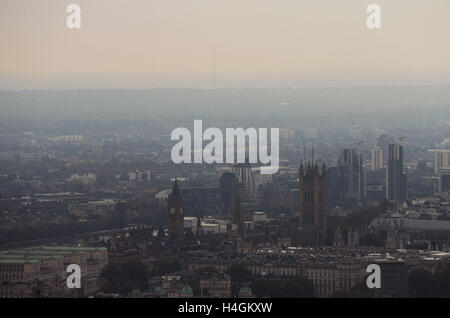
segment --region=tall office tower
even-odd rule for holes
[[[231,217],[232,224],[234,224],[238,225],[238,228],[239,234],[243,234],[244,224],[244,217],[241,206],[240,197],[240,192],[238,188],[235,195],[232,211],[232,219]]]
[[[339,172],[338,167],[328,167],[326,176],[327,182],[327,203],[330,204],[334,205],[339,204],[340,196]]]
[[[441,168],[450,168],[450,150],[437,149],[433,149],[428,151],[434,153],[434,170],[436,175],[439,175]]]
[[[389,144],[388,164],[386,182],[386,198],[391,201],[400,204],[406,201],[407,197],[406,182],[406,174],[403,170],[403,146],[396,144]]]
[[[173,185],[172,191],[168,198],[168,230],[170,238],[182,238],[184,235],[184,213],[183,208],[184,206],[182,198],[180,189],[176,179]]]
[[[220,185],[221,196],[222,206],[222,213],[227,216],[231,216],[231,214],[234,203],[235,196],[238,189],[238,184],[237,179],[234,173],[227,172],[222,174],[222,176],[219,181]]]
[[[351,148],[352,149],[341,149],[341,156],[338,163],[340,183],[341,183],[341,198],[345,200],[346,199],[355,199],[359,202],[363,202],[366,197],[365,180],[365,176],[363,166],[363,162],[362,155],[358,154],[355,149]]]
[[[377,140],[376,146],[382,149],[383,151],[383,161],[386,162],[387,162],[388,158],[389,148],[389,144],[393,144],[395,143],[395,139],[394,137],[383,134]]]
[[[374,147],[374,148],[370,150],[371,154],[371,171],[383,168],[383,151],[382,149],[378,147]]]
[[[323,243],[326,238],[326,226],[327,222],[326,213],[326,166],[324,162],[320,172],[317,162],[313,161],[308,161],[306,168],[306,172],[302,161],[299,168],[299,225],[303,233],[302,236],[302,243],[315,245],[317,246]]]
[[[440,169],[439,178],[439,193],[446,193],[450,192],[450,168],[442,168]]]
[[[251,167],[249,163],[241,163],[239,164],[235,164],[232,169],[232,171],[235,175],[238,181],[239,185],[243,187],[244,189],[244,194],[249,198],[253,198],[255,195],[255,191],[253,177]]]

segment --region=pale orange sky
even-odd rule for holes
[[[293,86],[331,84],[377,84],[450,83],[450,0],[444,0],[232,0],[0,0],[0,89],[43,88],[143,88],[166,87],[209,87],[212,71],[212,55],[215,50],[218,82],[219,87],[278,86]],[[382,29],[369,31],[366,26],[366,6],[377,2],[382,8]],[[82,12],[82,30],[69,30],[66,26],[66,6],[71,3],[80,4]]]

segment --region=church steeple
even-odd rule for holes
[[[299,169],[299,180],[303,179],[304,175],[304,170],[303,161],[301,161]]]
[[[315,175],[318,175],[319,173],[319,169],[317,161],[314,161],[313,164],[314,166],[313,171]]]
[[[322,176],[325,176],[326,174],[327,169],[325,159],[322,164]]]

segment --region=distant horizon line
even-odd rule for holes
[[[0,88],[0,92],[13,92],[36,91],[98,91],[102,90],[117,91],[145,91],[168,90],[181,90],[204,91],[238,90],[293,90],[316,89],[334,89],[357,88],[403,88],[426,87],[450,87],[450,83],[441,83],[439,84],[376,84],[368,85],[370,84],[352,85],[337,85],[315,86],[277,86],[271,87],[259,86],[237,87],[222,87],[218,88],[196,87],[165,87],[143,88],[76,88],[28,88],[6,89]]]

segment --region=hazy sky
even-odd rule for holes
[[[259,87],[378,84],[450,83],[450,0],[165,0],[0,0],[0,89],[43,88],[143,88],[166,87],[210,87],[212,75],[212,57],[215,50],[218,87]],[[366,6],[377,2],[382,8],[382,27],[379,31],[366,28]],[[66,27],[66,7],[71,3],[80,4],[82,12],[81,30],[71,30]]]

